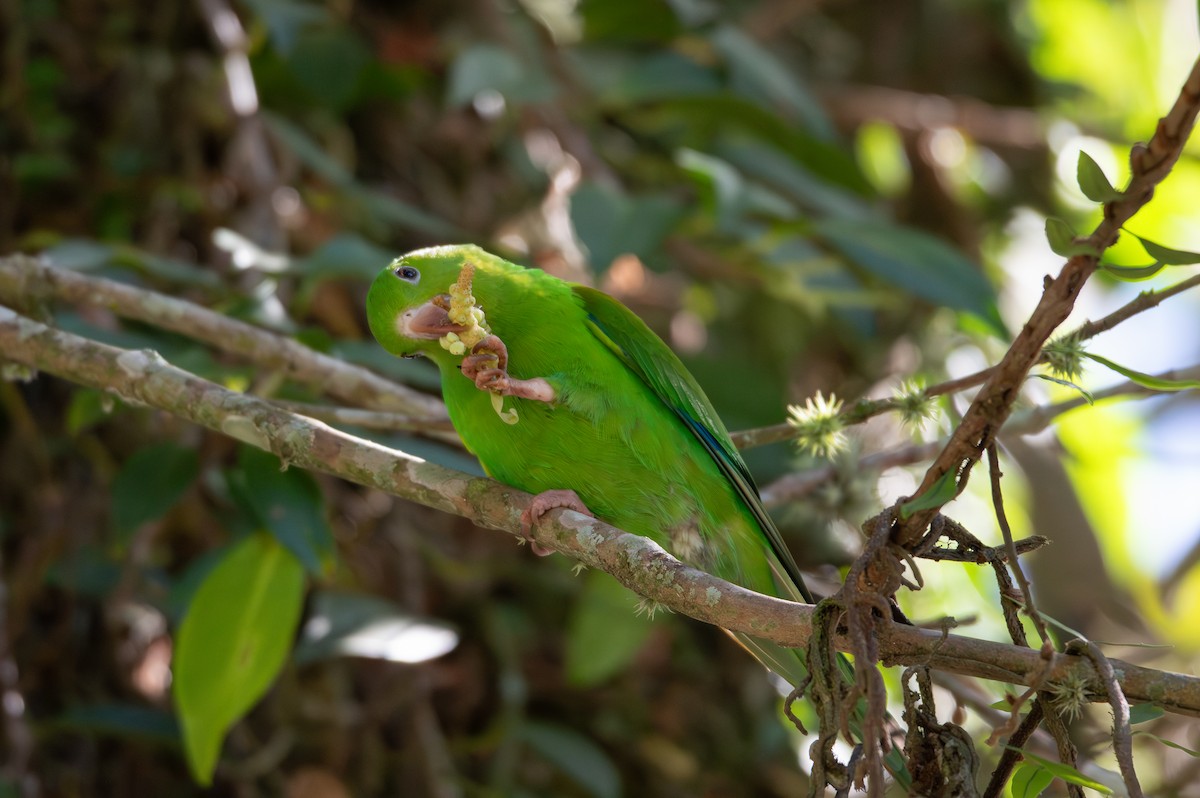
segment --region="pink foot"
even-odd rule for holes
[[[522,534],[529,543],[533,552],[540,557],[553,553],[536,542],[531,535],[532,527],[546,513],[555,508],[567,508],[591,517],[595,517],[573,490],[549,490],[537,494],[521,515]]]

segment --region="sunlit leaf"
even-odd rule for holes
[[[1133,734],[1149,737],[1168,747],[1178,750],[1185,753],[1191,757],[1200,759],[1200,750],[1191,749],[1180,744],[1149,732],[1141,731],[1137,731]]]
[[[1018,748],[1011,748],[1020,752],[1024,758],[1036,763],[1054,776],[1068,783],[1095,790],[1106,795],[1112,795],[1112,790],[1108,787],[1087,777],[1071,766],[1045,758]]]
[[[1080,393],[1086,399],[1089,404],[1094,404],[1094,398],[1091,393],[1075,383],[1065,379],[1046,374],[1036,373],[1029,376],[1061,385],[1072,389]]]
[[[567,678],[575,686],[586,687],[598,684],[626,668],[639,651],[653,628],[652,622],[634,612],[638,597],[605,573],[589,572],[582,593],[578,598],[568,626],[566,657]]]
[[[127,543],[139,526],[147,522],[159,518],[172,508],[195,479],[199,468],[198,457],[195,449],[172,443],[162,443],[146,447],[133,454],[125,463],[112,484],[112,523],[118,540]]]
[[[1148,254],[1157,261],[1167,265],[1190,265],[1200,263],[1200,253],[1169,248],[1134,234]]]
[[[1045,230],[1048,243],[1053,252],[1063,257],[1070,257],[1078,255],[1088,255],[1099,256],[1098,250],[1090,244],[1075,241],[1075,233],[1065,221],[1052,217],[1047,217],[1045,224]]]
[[[298,665],[339,656],[355,656],[407,663],[423,662],[441,656],[454,648],[458,641],[458,634],[448,625],[411,616],[396,605],[377,597],[339,591],[322,590],[315,593],[310,604],[311,610],[292,658]]]
[[[1101,262],[1099,265],[1102,270],[1122,281],[1133,282],[1145,280],[1159,273],[1166,264],[1157,262],[1143,266],[1127,266]]]
[[[1120,365],[1104,357],[1085,351],[1080,351],[1081,355],[1101,364],[1112,370],[1125,376],[1137,384],[1152,390],[1168,392],[1200,388],[1200,380],[1170,380],[1143,373]]]
[[[1054,779],[1054,775],[1037,764],[1022,763],[1015,771],[1010,782],[1010,792],[1011,798],[1036,798],[1041,795]]]
[[[304,571],[300,563],[268,534],[252,534],[228,550],[198,589],[177,634],[173,667],[173,694],[180,718],[189,768],[199,783],[210,784],[223,738],[230,727],[262,697],[284,663],[298,624],[303,597]]]
[[[595,798],[619,798],[623,794],[619,771],[604,750],[587,738],[570,728],[547,723],[527,722],[521,729],[521,736],[530,747],[572,779],[581,788]]]
[[[956,471],[952,469],[943,474],[933,485],[923,493],[900,506],[900,513],[902,518],[907,519],[920,510],[939,508],[955,498],[958,492],[957,477]]]
[[[1077,167],[1077,177],[1078,183],[1084,195],[1095,202],[1102,203],[1114,201],[1123,197],[1122,193],[1113,187],[1101,168],[1091,156],[1081,150],[1079,156]]]

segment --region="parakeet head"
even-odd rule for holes
[[[441,342],[448,333],[460,334],[468,330],[468,324],[451,319],[451,288],[459,279],[465,264],[486,268],[503,261],[477,247],[468,245],[453,245],[418,250],[397,258],[375,278],[367,297],[367,315],[372,334],[387,351],[398,356],[426,355],[433,356],[446,352]]]

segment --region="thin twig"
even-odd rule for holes
[[[1070,337],[1080,340],[1086,340],[1111,329],[1135,315],[1155,307],[1167,299],[1189,289],[1200,285],[1200,273],[1181,282],[1163,289],[1144,291],[1130,302],[1099,320],[1086,322],[1070,334]]]
[[[1113,731],[1114,754],[1116,758],[1130,798],[1145,798],[1134,768],[1129,704],[1120,686],[1112,665],[1096,643],[1091,641],[1073,640],[1067,646],[1067,651],[1085,656],[1091,661],[1099,674],[1106,691],[1109,703],[1114,715]]]
[[[991,481],[991,492],[995,515],[1001,530],[1005,547],[1008,552],[1008,565],[1021,591],[1025,611],[1033,622],[1044,645],[1051,642],[1046,625],[1036,607],[1029,582],[1021,567],[1018,553],[1004,507],[999,458],[996,444],[992,442],[988,447],[987,452],[989,461]]]

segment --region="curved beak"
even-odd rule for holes
[[[410,339],[435,340],[450,332],[460,333],[468,329],[465,325],[457,324],[451,321],[447,311],[442,305],[448,305],[449,296],[443,296],[404,311],[398,319],[399,332]]]

